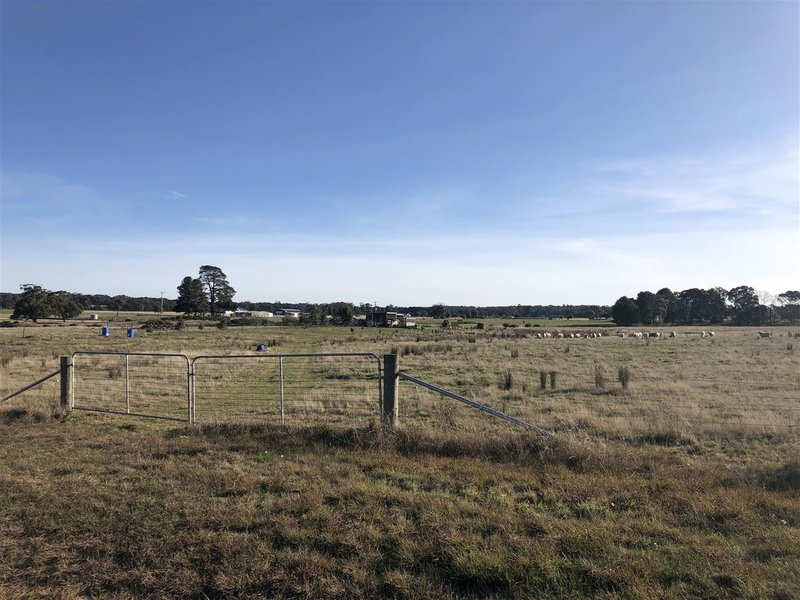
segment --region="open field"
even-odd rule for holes
[[[405,382],[400,384],[400,430],[386,434],[377,429],[377,399],[369,396],[358,407],[375,406],[375,414],[350,411],[360,377],[341,365],[309,366],[286,387],[298,410],[287,414],[287,427],[277,426],[275,370],[263,358],[237,366],[236,384],[208,398],[227,397],[236,418],[227,420],[223,409],[199,429],[168,422],[76,412],[65,418],[46,416],[59,391],[57,378],[0,408],[0,597],[287,597],[457,597],[800,598],[800,347],[786,328],[774,329],[771,341],[746,328],[719,328],[711,339],[680,331],[675,339],[535,339],[530,328],[392,330],[278,327],[188,327],[125,338],[122,323],[106,339],[84,324],[0,329],[0,394],[4,395],[58,367],[58,357],[80,350],[184,353],[190,356],[252,353],[257,343],[269,343],[268,352],[397,352],[403,371],[553,430],[556,438],[546,439],[479,416],[472,410]],[[103,375],[80,393],[120,382],[115,366],[99,362],[94,371]],[[133,370],[141,386],[158,388],[168,369],[150,378],[151,363]],[[557,373],[557,388],[539,389],[541,371]],[[304,406],[299,399],[328,388],[335,403],[321,397]],[[628,367],[631,383],[624,391],[616,379],[620,367]]]
[[[318,327],[229,327],[223,330],[202,322],[191,322],[182,329],[147,332],[138,329],[135,339],[125,339],[125,329],[137,322],[112,325],[112,337],[99,336],[101,323],[0,328],[0,394],[4,395],[58,367],[58,358],[79,350],[182,353],[190,357],[205,355],[255,354],[257,343],[268,346],[260,361],[237,364],[235,377],[221,367],[197,381],[201,391],[233,381],[223,399],[233,407],[257,401],[276,402],[276,362],[268,363],[264,354],[321,353],[398,353],[402,371],[553,430],[580,429],[594,435],[615,436],[670,433],[701,435],[711,432],[762,432],[796,433],[800,422],[800,344],[791,328],[773,328],[773,339],[762,339],[750,328],[723,328],[712,338],[700,338],[696,329],[677,328],[677,338],[635,339],[611,336],[591,339],[536,339],[537,331],[583,331],[556,327],[525,328],[488,325],[487,329],[427,327],[421,330]],[[286,364],[286,379],[297,383],[287,396],[293,402],[316,401],[322,396],[379,407],[367,390],[378,390],[366,372],[328,369],[311,362]],[[452,426],[484,426],[473,411],[406,383],[401,384],[400,416],[405,421]],[[94,373],[83,370],[95,386],[122,386],[121,365],[109,359]],[[156,367],[136,370],[140,385],[170,385]],[[629,373],[630,385],[624,390],[618,381],[621,368]],[[612,334],[622,329],[605,327],[604,332]],[[547,389],[541,389],[543,372],[547,379]],[[552,387],[552,372],[556,375],[556,387]]]

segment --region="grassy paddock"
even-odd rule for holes
[[[244,424],[223,423],[192,428],[167,422],[83,413],[52,417],[57,379],[0,408],[0,597],[61,598],[213,597],[578,598],[791,598],[800,597],[800,449],[797,430],[800,366],[787,331],[775,329],[773,340],[761,340],[749,329],[722,329],[711,339],[680,333],[676,339],[536,339],[520,328],[491,327],[482,331],[264,327],[199,329],[196,323],[178,331],[157,331],[126,340],[121,326],[108,339],[81,325],[0,329],[0,393],[7,393],[58,367],[58,357],[79,350],[184,352],[191,355],[249,353],[257,343],[271,342],[270,352],[398,352],[402,370],[552,428],[558,435],[549,441],[475,416],[474,412],[401,383],[401,430],[386,435],[369,418],[360,426],[310,411],[278,427],[273,412]],[[316,372],[333,391],[354,381],[347,369],[327,367]],[[99,362],[103,385],[119,386],[118,367]],[[539,372],[558,372],[557,388],[539,389]],[[624,391],[616,379],[618,367],[629,366],[632,381]]]
[[[578,428],[598,437],[687,434],[701,437],[727,432],[792,434],[800,430],[800,344],[797,349],[791,328],[775,328],[773,339],[760,339],[751,328],[718,329],[714,338],[701,338],[696,328],[678,328],[676,338],[640,339],[610,335],[599,339],[537,339],[532,328],[506,328],[489,325],[487,329],[448,330],[432,327],[420,330],[318,327],[314,328],[269,326],[217,328],[197,320],[180,330],[138,331],[134,339],[125,338],[125,324],[112,325],[112,337],[102,338],[97,327],[85,324],[0,329],[0,394],[7,394],[58,366],[58,357],[79,350],[185,353],[189,355],[254,353],[257,344],[267,344],[269,353],[332,352],[397,352],[403,371],[557,432]],[[320,418],[337,412],[346,418],[348,407],[358,404],[360,416],[378,405],[366,370],[297,362],[286,366],[287,398],[300,413]],[[197,380],[198,391],[228,389],[216,406],[238,416],[276,414],[278,388],[275,363],[239,364],[235,377],[221,377],[224,369]],[[401,417],[405,422],[452,428],[481,428],[487,421],[473,411],[409,384],[401,383]],[[157,365],[148,370],[144,363],[156,361],[140,360],[134,365],[136,381],[133,389],[178,389],[182,382],[169,381]],[[97,372],[82,371],[101,390],[122,390],[122,366],[109,364]],[[618,378],[622,370],[629,375],[624,389]],[[557,333],[565,329],[552,325],[541,332]],[[631,331],[610,327],[608,334]]]
[[[737,461],[689,440],[640,440],[639,444],[603,443],[573,435],[550,442],[513,432],[479,436],[410,429],[387,435],[374,428],[220,426],[196,429],[86,414],[63,419],[39,419],[24,410],[6,411],[0,420],[0,594],[9,597],[189,597],[426,598],[468,597],[791,598],[800,595],[800,463],[775,461],[779,441],[768,439],[733,441],[741,452],[752,451],[763,460]]]

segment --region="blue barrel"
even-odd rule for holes
[[[265,351],[265,345],[263,344],[258,344],[256,348],[257,351]]]
[[[110,328],[106,326],[104,326],[101,331],[101,335],[106,337],[110,336]]]
[[[127,331],[127,337],[130,338],[136,337],[135,336],[135,329],[133,328],[128,328]]]

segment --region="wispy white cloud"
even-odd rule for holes
[[[3,253],[2,290],[13,290],[21,283],[33,281],[52,288],[142,295],[176,287],[182,277],[195,273],[200,264],[216,264],[226,271],[241,300],[344,300],[404,304],[431,304],[438,301],[474,304],[556,303],[611,303],[622,294],[629,295],[644,289],[704,287],[719,285],[728,288],[743,284],[775,293],[795,288],[800,276],[800,236],[789,227],[769,232],[688,232],[573,239],[567,236],[545,239],[497,234],[417,239],[410,237],[388,241],[376,236],[353,239],[340,237],[222,236],[188,236],[159,240],[104,240],[85,246],[56,239],[23,244]],[[67,272],[59,266],[65,261],[74,267]],[[60,263],[47,259],[58,251]],[[167,253],[171,258],[167,263],[159,259]]]
[[[610,161],[596,165],[597,180],[593,187],[604,197],[614,197],[630,202],[639,202],[657,213],[742,213],[756,215],[779,215],[796,214],[800,200],[800,179],[798,171],[798,152],[794,144],[783,144],[776,147],[765,148],[756,146],[748,150],[702,156],[672,156]]]
[[[61,205],[67,203],[81,203],[94,202],[96,199],[92,188],[82,184],[73,183],[52,175],[28,173],[14,173],[4,172],[0,178],[0,196],[5,207],[21,205],[31,208],[31,202],[37,207],[45,207]]]
[[[223,229],[228,231],[242,229],[249,229],[258,224],[262,219],[258,216],[253,215],[229,214],[224,214],[224,208],[220,207],[220,214],[213,216],[199,216],[194,219],[198,222],[208,226],[214,229]]]
[[[532,205],[528,215],[521,204],[505,214],[469,185],[432,186],[427,190],[395,190],[378,200],[381,211],[372,213],[369,202],[332,207],[322,214],[304,214],[302,208],[269,212],[234,211],[223,206],[195,217],[189,234],[152,228],[132,236],[93,228],[58,229],[58,234],[33,235],[4,226],[0,286],[7,292],[30,280],[52,288],[140,295],[174,288],[183,276],[195,273],[200,264],[217,264],[224,269],[239,292],[238,299],[365,300],[403,304],[430,304],[438,301],[475,304],[613,302],[618,296],[646,289],[748,285],[774,293],[796,288],[800,277],[800,188],[797,151],[776,145],[776,149],[692,157],[647,158],[590,165],[564,190],[546,190],[547,204]],[[44,176],[3,177],[3,203],[27,206],[26,197],[81,206],[99,201],[99,194],[87,187]],[[480,211],[461,211],[466,204],[483,202]],[[306,226],[312,216],[325,226]],[[363,227],[356,215],[368,215]],[[544,207],[554,214],[542,217]]]
[[[175,199],[183,199],[188,198],[188,195],[175,190],[171,190],[168,194],[169,197]]]

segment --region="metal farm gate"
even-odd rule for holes
[[[190,393],[191,362],[187,356],[179,354],[89,352],[78,351],[72,355],[73,374],[70,406],[75,410],[112,413],[190,422],[192,401]]]
[[[381,416],[381,361],[375,353],[339,353],[335,354],[276,354],[198,356],[192,360],[193,422],[206,423],[232,422],[307,423],[323,419],[327,423],[351,425],[370,421]]]
[[[382,366],[379,357],[373,353],[224,355],[189,357],[182,354],[92,352],[79,351],[72,355],[73,372],[70,405],[75,410],[102,412],[206,424],[253,422],[269,423],[306,422],[324,419],[328,423],[360,423],[380,417],[382,404]]]

